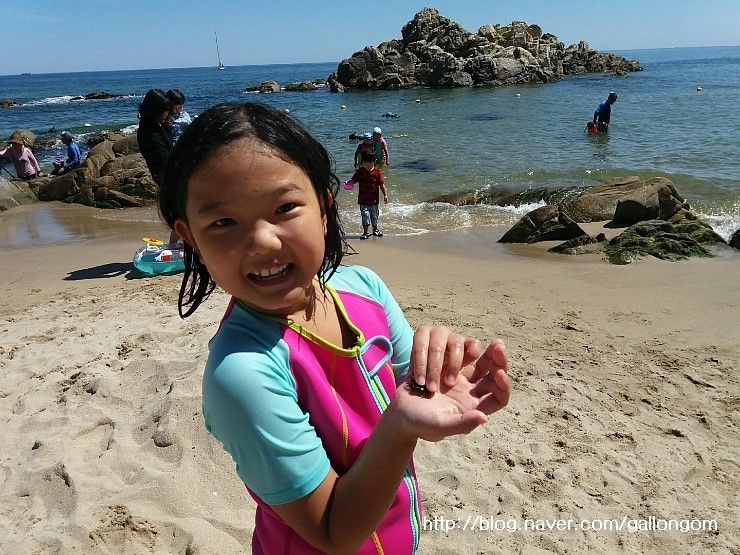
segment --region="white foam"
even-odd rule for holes
[[[539,202],[521,204],[517,206],[510,205],[502,206],[497,206],[493,207],[500,211],[514,214],[523,215],[531,211],[536,209],[547,205],[547,203],[543,201],[537,201]]]
[[[713,230],[728,242],[732,236],[740,227],[740,205],[735,205],[731,211],[727,213],[708,213],[710,214],[697,213],[697,217],[709,223]]]
[[[50,97],[38,100],[33,100],[26,103],[23,105],[27,106],[50,105],[66,103],[70,102],[73,96],[69,95],[54,97]]]

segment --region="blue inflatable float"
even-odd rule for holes
[[[133,258],[133,264],[135,268],[144,274],[150,276],[178,273],[184,271],[184,256],[183,245],[179,243],[166,244],[162,241],[150,238],[143,238],[147,244],[136,251]]]

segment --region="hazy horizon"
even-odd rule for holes
[[[735,0],[708,0],[700,2],[622,0],[619,4],[604,0],[594,0],[586,6],[542,0],[498,1],[472,0],[462,1],[374,0],[368,13],[364,4],[353,5],[333,0],[316,3],[294,1],[236,0],[207,3],[190,0],[149,2],[134,0],[122,4],[104,0],[91,4],[76,0],[60,3],[49,0],[28,3],[0,0],[5,23],[1,41],[0,71],[1,75],[159,69],[215,66],[218,60],[213,32],[217,31],[222,62],[227,66],[338,62],[365,47],[400,38],[401,28],[426,6],[435,7],[441,14],[474,33],[484,24],[508,24],[517,19],[541,26],[544,32],[556,35],[566,46],[584,40],[596,51],[617,51],[664,48],[737,46],[740,23],[740,3]]]

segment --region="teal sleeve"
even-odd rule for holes
[[[306,413],[298,405],[295,384],[288,365],[288,346],[281,340],[271,342],[270,349],[260,352],[236,352],[232,347],[244,340],[243,333],[231,333],[223,326],[211,344],[211,352],[203,380],[203,412],[207,430],[220,441],[236,463],[236,471],[241,479],[257,496],[270,505],[284,504],[301,498],[315,490],[329,472],[330,463],[322,444]]]

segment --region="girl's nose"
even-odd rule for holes
[[[275,226],[268,222],[258,222],[255,226],[254,230],[249,234],[248,239],[247,251],[250,256],[269,254],[280,249],[282,245],[280,240],[276,232]]]

